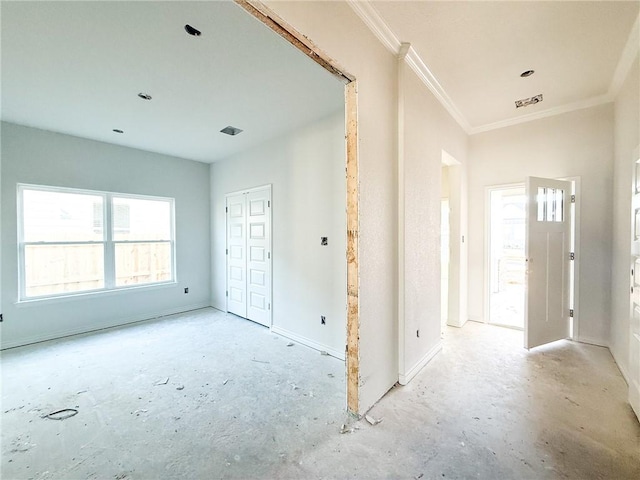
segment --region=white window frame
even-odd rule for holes
[[[17,188],[17,207],[18,273],[18,303],[68,297],[72,297],[100,293],[148,288],[177,283],[176,263],[175,198],[71,188],[18,183]],[[114,240],[114,229],[112,211],[113,197],[162,201],[170,203],[170,228],[171,278],[165,281],[121,286],[116,286],[115,261],[115,244],[138,243],[166,243],[168,240]],[[34,190],[60,193],[83,194],[103,197],[103,241],[56,242],[24,242],[24,219],[23,194],[24,190]],[[26,296],[25,245],[47,245],[89,245],[102,244],[104,248],[104,284],[103,288],[34,296]]]

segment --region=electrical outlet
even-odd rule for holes
[[[321,246],[327,246],[328,244],[328,237],[321,237]]]
[[[187,294],[189,293],[189,288],[187,287],[184,288],[184,293]]]
[[[326,318],[325,316],[321,316],[321,323],[322,325],[326,325]]]

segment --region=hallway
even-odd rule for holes
[[[444,349],[408,386],[392,389],[370,413],[376,418],[385,418],[375,427],[365,426],[358,443],[380,454],[376,459],[369,458],[361,467],[371,471],[390,472],[401,478],[445,478],[522,479],[562,478],[579,479],[640,479],[640,427],[627,401],[627,386],[607,349],[584,344],[562,341],[527,352],[522,346],[523,332],[469,321],[462,329],[447,328]],[[357,447],[349,442],[337,447],[342,451],[357,451]],[[352,466],[337,476],[346,477]]]

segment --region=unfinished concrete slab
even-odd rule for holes
[[[287,476],[299,478],[413,478],[548,479],[640,479],[640,426],[627,401],[627,387],[608,350],[602,347],[563,341],[529,351],[522,348],[523,333],[516,330],[469,322],[461,329],[447,328],[444,349],[408,386],[394,388],[369,412],[372,418],[383,421],[376,426],[360,421],[361,429],[351,435],[329,440],[305,458],[295,473],[286,472]]]
[[[2,479],[51,478],[206,478],[260,476],[293,461],[339,430],[345,410],[344,362],[283,338],[252,322],[211,309],[207,309],[132,326],[5,351],[2,356]],[[61,421],[42,418],[48,413],[64,408],[78,409],[78,415]]]
[[[626,386],[607,349],[564,341],[528,352],[522,348],[522,332],[472,323],[461,329],[448,328],[443,351],[407,386],[392,389],[369,413],[369,418],[351,422],[345,413],[344,363],[286,339],[247,321],[209,309],[123,328],[6,351],[2,355],[2,478],[67,479],[106,478],[479,478],[490,479],[589,478],[640,479],[640,428],[626,400]],[[41,416],[61,408],[78,409],[78,414],[65,420],[46,419]]]

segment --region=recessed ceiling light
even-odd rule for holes
[[[151,100],[152,98],[152,96],[148,94],[143,93],[139,93],[138,96],[139,97],[142,99],[147,100]]]
[[[201,32],[190,25],[188,24],[187,23],[184,27],[185,31],[190,35],[195,36],[201,36]]]
[[[219,132],[229,135],[234,136],[244,131],[240,129],[232,126],[228,126],[224,128]]]
[[[112,131],[116,133],[120,134],[124,133],[124,131],[120,129],[113,129]]]
[[[519,75],[523,78],[524,78],[528,77],[534,74],[536,72],[533,70],[526,70]]]
[[[538,94],[538,95],[528,98],[515,101],[516,108],[526,107],[527,106],[539,103],[539,102],[543,101],[543,96],[542,94]]]

